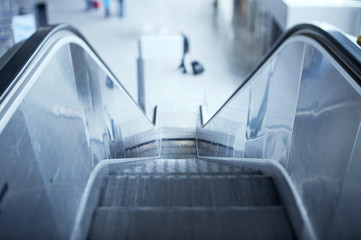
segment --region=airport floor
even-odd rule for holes
[[[158,0],[124,0],[124,17],[120,18],[118,14],[118,1],[111,0],[111,13],[109,18],[104,17],[103,1],[100,1],[100,8],[86,11],[85,0],[63,0],[61,1],[48,1],[48,13],[49,23],[68,23],[77,28],[87,39],[101,57],[133,97],[137,100],[137,73],[138,41],[139,37],[145,35],[171,35],[185,33],[190,39],[190,53],[187,60],[197,60],[205,67],[205,71],[202,75],[182,74],[177,68],[180,61],[159,61],[147,64],[145,74],[147,98],[153,105],[161,105],[165,108],[189,108],[196,109],[203,104],[205,119],[209,117],[221,106],[243,81],[246,75],[260,58],[259,54],[252,54],[249,48],[258,48],[250,43],[251,39],[248,35],[244,16],[242,16],[240,7],[231,0],[218,1],[218,7],[214,9],[213,0],[186,0],[180,1]],[[191,72],[191,67],[187,64],[188,72]]]

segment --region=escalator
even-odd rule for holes
[[[360,235],[361,163],[361,50],[354,39],[326,26],[299,25],[287,31],[218,112],[210,120],[203,119],[202,107],[198,113],[199,124],[193,129],[180,127],[172,129],[155,120],[168,114],[155,114],[153,121],[149,121],[142,110],[78,31],[67,25],[43,27],[27,40],[16,45],[0,59],[0,239],[326,239],[357,239]]]
[[[294,234],[284,206],[281,202],[272,179],[258,171],[196,159],[163,159],[142,162],[110,171],[104,180],[97,208],[94,210],[94,214],[88,237],[90,239],[232,239],[295,239]]]

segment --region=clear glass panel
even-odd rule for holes
[[[198,131],[198,151],[200,156],[225,157],[239,157],[273,159],[282,164],[289,174],[306,209],[316,235],[320,239],[333,238],[354,237],[361,233],[356,224],[344,224],[344,222],[361,222],[360,214],[353,214],[360,212],[359,202],[361,199],[359,169],[361,158],[358,149],[360,142],[359,132],[361,119],[361,89],[339,64],[317,43],[304,37],[295,37],[286,42],[264,65],[240,91],[236,94],[206,126]]]
[[[202,156],[214,156],[243,157],[260,158],[265,157],[269,158],[273,157],[285,160],[287,157],[292,132],[294,112],[295,112],[297,96],[304,45],[298,42],[292,42],[283,47],[269,60],[262,67],[252,78],[227,104],[206,126],[198,131],[199,154]],[[284,150],[284,144],[288,144],[288,149]]]
[[[96,56],[81,40],[70,35],[48,45],[48,49],[43,49],[30,65],[29,70],[17,81],[23,84],[13,91],[12,99],[8,103],[6,116],[0,120],[1,131],[0,140],[2,152],[7,154],[0,160],[0,191],[4,192],[1,202],[0,225],[9,227],[12,231],[0,231],[0,238],[28,238],[30,233],[33,238],[42,239],[69,239],[76,221],[79,208],[85,204],[82,200],[90,177],[98,163],[104,159],[132,157],[150,157],[159,155],[159,142],[154,127],[137,105]]]
[[[361,98],[358,92],[348,83],[347,76],[338,66],[333,64],[327,56],[322,52],[313,46],[308,45],[306,49],[302,72],[302,76],[292,138],[292,142],[287,170],[292,178],[308,212],[317,234],[320,239],[326,238],[340,197],[345,173],[349,163],[361,119]]]

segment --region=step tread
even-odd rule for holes
[[[174,174],[164,175],[160,174],[150,175],[143,175],[125,174],[123,175],[113,175],[105,178],[104,183],[99,202],[99,206],[162,206],[166,207],[183,206],[262,206],[269,205],[276,206],[281,204],[275,187],[272,178],[264,176],[250,177],[246,177],[235,174],[199,174],[182,175]]]
[[[95,210],[94,214],[93,223],[89,233],[89,239],[293,239],[295,238],[286,213],[284,207],[267,207],[247,208],[233,207],[211,208],[207,207],[191,208],[129,208],[107,207],[100,207]]]
[[[261,172],[256,170],[227,164],[222,164],[199,159],[159,159],[153,160],[142,161],[134,163],[126,164],[122,167],[110,168],[109,172],[111,175],[115,175],[127,173],[162,173],[166,174],[179,173],[216,173],[220,172],[225,173],[225,172],[242,174],[243,175],[262,175]]]

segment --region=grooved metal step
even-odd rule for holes
[[[98,206],[162,206],[166,207],[181,206],[253,206],[280,205],[280,203],[275,187],[271,178],[262,176],[253,177],[240,175],[232,174],[203,174],[181,175],[177,174],[165,175],[128,175],[128,174],[106,177],[105,182],[106,186],[103,190]]]
[[[288,220],[284,207],[240,208],[180,208],[176,209],[148,208],[132,208],[100,207],[95,212],[93,226],[89,234],[89,239],[196,239],[255,239],[280,240],[285,239],[289,240],[295,238]]]
[[[185,156],[191,156],[195,157],[197,153],[196,146],[196,140],[194,139],[162,139],[161,144],[161,155],[165,157],[170,156],[178,156],[176,155]]]
[[[110,175],[119,175],[132,173],[151,174],[174,174],[207,173],[235,173],[243,175],[263,175],[260,171],[252,169],[225,164],[221,164],[213,162],[197,159],[158,159],[156,160],[150,160],[126,164],[122,167],[112,168],[110,170]]]
[[[295,237],[285,209],[282,205],[272,178],[265,176],[259,171],[197,159],[159,159],[157,160],[148,160],[124,164],[120,167],[110,167],[108,175],[104,179],[99,199],[98,206],[94,211],[92,223],[88,235],[88,239],[294,239]]]

